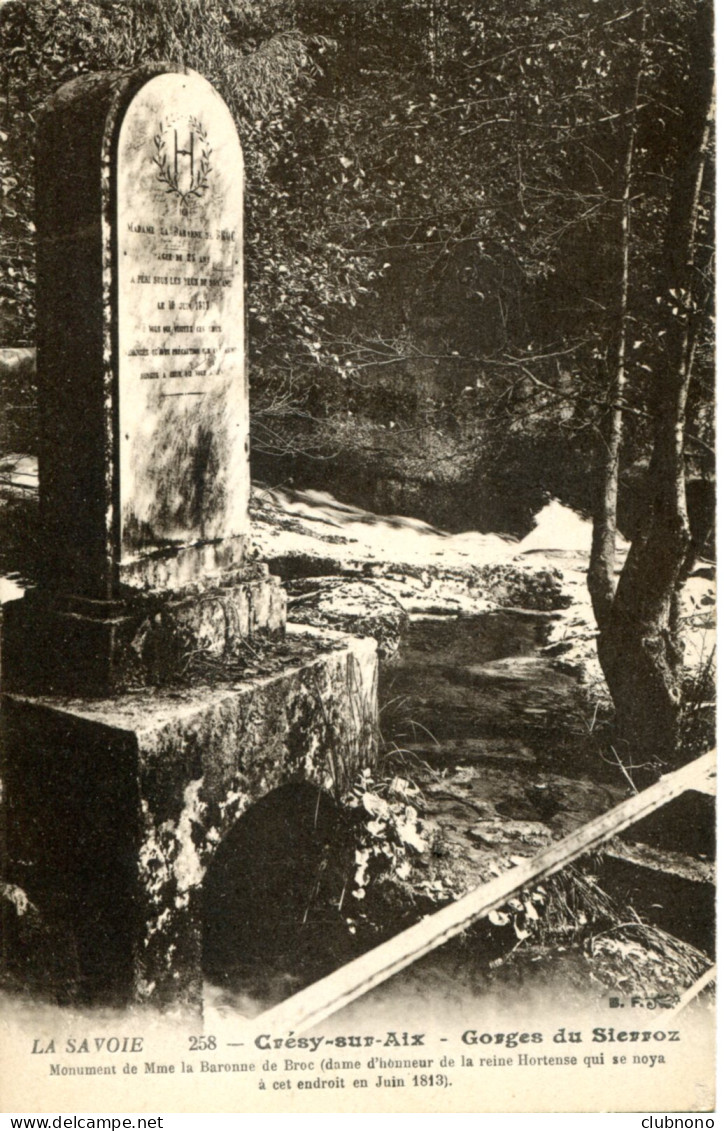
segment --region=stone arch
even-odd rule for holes
[[[245,810],[220,844],[202,882],[202,964],[205,978],[216,986],[268,1002],[281,999],[348,960],[353,950],[343,906],[354,870],[354,851],[350,829],[342,809],[321,786],[298,780],[279,787]]]

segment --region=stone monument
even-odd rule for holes
[[[248,438],[243,279],[243,162],[232,116],[210,84],[196,73],[159,65],[125,74],[85,76],[63,87],[47,106],[38,140],[38,366],[42,427],[40,482],[43,568],[37,589],[5,607],[3,631],[3,699],[6,875],[65,933],[78,964],[69,993],[84,1001],[201,1003],[203,933],[202,886],[206,866],[229,829],[250,805],[282,784],[304,780],[339,789],[376,752],[376,642],[292,625],[285,639],[285,592],[250,551]],[[264,647],[275,661],[240,672],[239,658]],[[199,655],[216,659],[216,677],[194,675],[190,661]]]

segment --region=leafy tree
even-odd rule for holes
[[[685,437],[688,417],[687,408],[693,367],[711,289],[707,227],[711,218],[704,192],[713,121],[713,12],[708,4],[700,2],[692,38],[686,112],[682,122],[678,163],[672,187],[658,298],[665,314],[663,344],[658,356],[651,405],[655,423],[653,447],[647,474],[647,505],[618,582],[615,576],[617,467],[622,432],[621,409],[628,360],[625,290],[622,300],[622,324],[600,504],[595,517],[595,533],[588,584],[599,629],[599,657],[617,709],[617,721],[625,756],[653,767],[678,756],[681,736],[683,660],[680,595],[694,558],[686,501]],[[628,244],[628,231],[624,225],[623,246]]]

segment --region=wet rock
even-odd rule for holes
[[[381,719],[383,733],[407,750],[429,740],[427,751],[435,757],[434,747],[449,741],[445,750],[452,752],[457,739],[497,739],[496,751],[519,752],[522,744],[536,753],[541,743],[552,744],[557,719],[573,715],[577,708],[577,688],[574,679],[558,670],[554,660],[524,651],[535,646],[537,626],[502,612],[474,618],[447,618],[443,621],[428,620],[413,622],[400,655],[381,675],[380,700],[385,706]],[[539,740],[531,742],[532,731],[539,731]],[[516,655],[504,654],[515,647]],[[506,747],[505,739],[512,737],[513,741]]]
[[[551,829],[546,825],[537,821],[503,820],[499,818],[478,822],[467,830],[468,837],[475,843],[488,847],[506,846],[515,841],[531,845],[537,849],[550,843],[552,839]]]
[[[512,735],[503,737],[457,738],[424,743],[420,742],[406,743],[406,750],[425,761],[434,765],[454,763],[460,761],[476,763],[490,761],[533,763],[537,760],[532,750],[521,740]]]
[[[500,605],[518,607],[530,610],[551,611],[569,607],[573,600],[567,589],[563,573],[557,568],[550,566],[507,561],[493,563],[484,567],[481,572],[485,589],[490,599]]]

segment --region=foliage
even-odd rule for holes
[[[281,147],[281,123],[290,116],[305,86],[316,71],[315,54],[325,46],[318,37],[303,38],[290,24],[284,3],[261,5],[189,0],[132,0],[131,4],[103,0],[77,0],[69,5],[56,0],[8,0],[0,12],[0,50],[6,63],[2,110],[3,234],[10,253],[2,262],[0,335],[7,344],[33,343],[33,191],[34,175],[33,139],[38,110],[61,84],[89,71],[122,69],[157,59],[192,66],[211,79],[235,111],[247,157],[250,207],[247,246],[251,277],[250,302],[252,312],[284,303],[277,283],[283,274],[291,274],[298,258],[288,243],[289,225],[283,209],[284,189],[269,173]],[[291,339],[298,335],[300,311],[292,310],[284,330]]]
[[[317,365],[333,363],[350,390],[346,406],[357,403],[360,387],[392,371],[432,394],[433,408],[481,417],[487,431],[514,426],[535,434],[551,420],[559,431],[580,435],[606,404],[605,374],[614,344],[618,254],[617,216],[631,65],[638,49],[635,11],[611,1],[585,5],[576,0],[551,8],[530,0],[511,12],[510,5],[430,4],[411,0],[391,7],[374,3],[326,6],[314,27],[338,35],[332,108],[326,89],[312,116],[318,129],[323,125],[325,158],[311,174],[314,196],[325,205],[327,233],[344,245],[358,283],[353,318],[334,310],[319,334]],[[646,84],[635,172],[637,306],[630,315],[639,366],[630,409],[639,413],[660,325],[651,288],[652,264],[658,256],[681,108],[677,91],[690,63],[680,42],[692,7],[667,3],[658,13],[645,63]]]
[[[355,817],[358,829],[355,857],[355,869],[351,896],[360,901],[365,899],[367,889],[372,880],[386,872],[402,883],[409,881],[413,872],[413,861],[428,850],[429,846],[415,806],[409,802],[420,790],[410,782],[398,776],[386,781],[375,781],[371,770],[367,768],[362,771],[343,801],[347,811]]]

